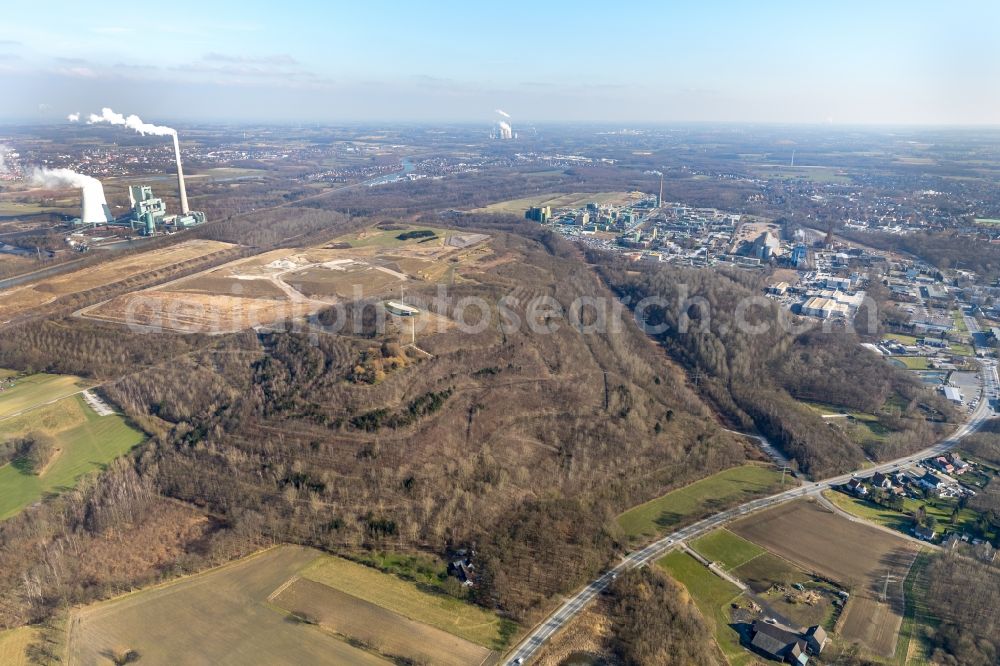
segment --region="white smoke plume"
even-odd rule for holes
[[[501,129],[507,132],[511,131],[511,125],[508,123],[504,121],[499,121],[498,125]]]
[[[35,167],[30,174],[30,181],[32,185],[51,189],[60,188],[83,188],[96,184],[100,185],[100,181],[95,178],[64,168],[52,169]]]
[[[89,115],[88,124],[108,123],[114,125],[122,125],[135,131],[143,135],[168,136],[176,137],[177,133],[175,129],[164,126],[159,126],[143,122],[137,115],[130,115],[126,118],[123,114],[117,113],[107,107],[103,107],[100,115],[93,113]]]
[[[495,112],[500,115],[506,118],[510,119],[511,117],[508,113],[500,109],[496,109]]]
[[[54,189],[59,188],[77,188],[82,190],[82,219],[84,223],[100,224],[108,221],[111,216],[106,200],[102,184],[98,179],[64,168],[55,169],[41,168],[33,168],[30,177],[30,181],[34,186]]]
[[[81,113],[77,112],[75,113],[71,113],[67,116],[67,120],[72,123],[77,123],[80,119],[80,114]]]
[[[0,144],[0,174],[4,174],[8,172],[8,167],[6,163],[6,156],[11,150],[8,146],[4,144]]]

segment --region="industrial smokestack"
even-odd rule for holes
[[[178,138],[176,133],[172,134],[176,163],[181,213],[185,215],[189,214],[189,210],[185,184],[182,167],[180,150]]]
[[[37,168],[32,171],[31,181],[35,186],[50,188],[70,187],[82,189],[82,208],[81,219],[83,223],[95,225],[113,222],[114,218],[107,203],[103,187],[100,181],[95,178],[66,169],[51,169]]]
[[[112,109],[105,107],[100,115],[96,114],[90,114],[87,124],[106,123],[114,125],[122,125],[143,135],[172,136],[176,163],[181,213],[186,216],[190,212],[188,204],[181,162],[179,144],[176,129],[164,126],[159,126],[144,122],[137,116],[133,114],[126,117],[122,114],[116,113]]]

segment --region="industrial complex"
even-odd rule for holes
[[[95,179],[82,189],[82,206],[81,217],[73,219],[71,223],[74,228],[89,227],[93,228],[108,226],[128,227],[141,235],[152,236],[162,232],[175,232],[202,224],[207,220],[204,212],[189,210],[178,140],[174,133],[173,141],[177,173],[178,191],[181,209],[179,213],[171,215],[167,213],[165,202],[154,195],[151,187],[147,185],[129,186],[130,211],[123,216],[115,217],[108,206],[102,184]]]

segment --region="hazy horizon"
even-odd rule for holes
[[[987,2],[885,2],[872,6],[854,1],[816,8],[783,1],[751,6],[730,2],[668,7],[655,3],[556,3],[540,6],[520,0],[485,7],[445,1],[429,7],[391,2],[348,5],[288,1],[278,11],[267,2],[200,4],[184,0],[139,12],[134,5],[114,2],[84,7],[65,4],[65,12],[26,5],[6,9],[0,32],[0,84],[6,92],[0,122],[61,122],[69,113],[91,113],[106,105],[153,119],[195,122],[311,123],[403,122],[492,123],[499,107],[512,115],[514,123],[673,124],[685,123],[948,127],[1000,125],[1000,61],[991,51],[1000,31],[1000,6]]]

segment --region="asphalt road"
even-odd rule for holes
[[[968,420],[948,438],[919,452],[891,461],[816,482],[812,482],[771,496],[754,500],[696,522],[625,556],[615,567],[605,572],[571,597],[550,616],[525,637],[503,664],[510,665],[527,663],[556,632],[571,621],[592,599],[608,587],[619,573],[645,565],[660,558],[677,545],[708,532],[745,515],[813,494],[846,483],[856,475],[870,476],[876,472],[890,472],[915,463],[926,458],[940,455],[952,448],[964,437],[976,430],[992,414],[988,399],[981,399],[977,407],[969,416]],[[993,361],[981,361],[985,396],[996,392],[998,385],[997,366]]]

